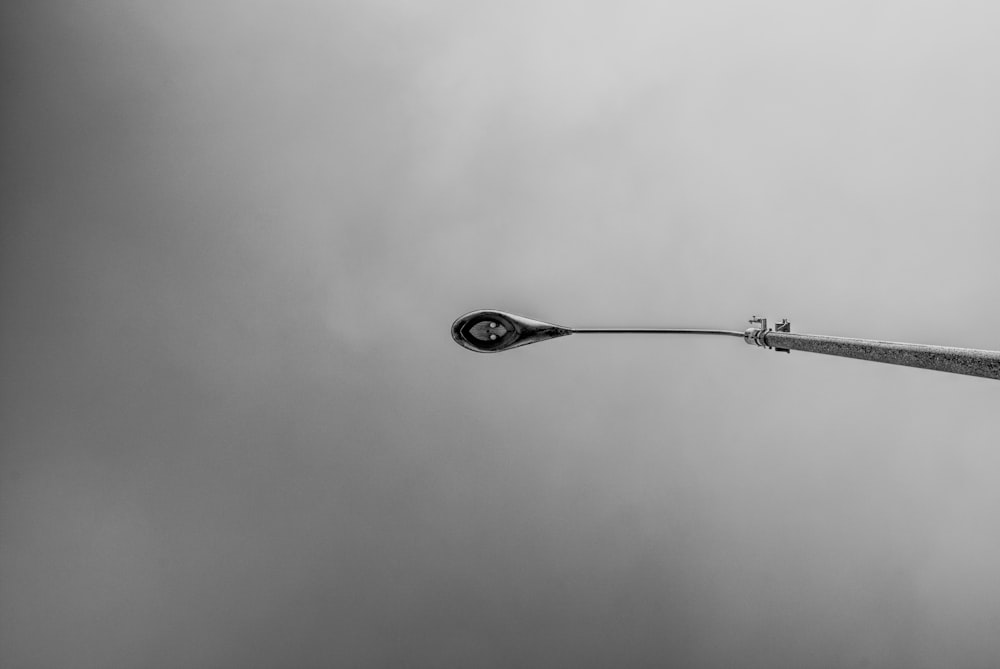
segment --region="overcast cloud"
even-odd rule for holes
[[[741,329],[752,314],[791,318],[793,331],[1000,350],[1000,224],[1000,6],[986,2],[312,2],[50,2],[4,2],[0,46],[0,664],[6,667],[996,667],[1000,662],[1000,384],[994,381],[801,353],[780,356],[728,338],[574,337],[488,357],[465,352],[449,339],[451,320],[474,308],[494,307],[570,326],[633,325]]]

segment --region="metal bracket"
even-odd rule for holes
[[[783,318],[780,322],[776,324],[775,328],[775,332],[789,333],[791,325],[787,318]],[[774,350],[780,352],[790,353],[789,349],[775,347]]]
[[[767,319],[755,315],[749,321],[752,327],[748,328],[744,333],[744,339],[746,343],[775,350],[781,352],[789,353],[789,349],[773,348],[767,344],[765,338],[768,333],[773,331],[767,327]],[[790,321],[783,319],[775,327],[774,332],[790,332]]]
[[[758,327],[751,327],[745,330],[744,335],[744,339],[746,343],[756,345],[756,346],[769,348],[764,340],[764,336],[769,331],[766,318],[759,317],[755,315],[748,321],[752,326],[755,325]]]

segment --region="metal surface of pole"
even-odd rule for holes
[[[784,319],[773,329],[769,328],[766,319],[755,316],[749,320],[752,327],[743,331],[679,328],[568,328],[496,310],[479,310],[463,315],[452,324],[451,334],[455,342],[466,349],[482,353],[492,353],[573,334],[693,334],[734,336],[741,337],[749,344],[781,352],[802,351],[995,379],[1000,379],[1000,351],[994,351],[805,334],[791,333],[789,320]]]
[[[795,350],[926,369],[996,379],[1000,379],[1000,351],[994,351],[860,339],[808,334],[796,334],[771,331],[763,335],[763,340],[768,347],[781,350]]]

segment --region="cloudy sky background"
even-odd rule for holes
[[[989,667],[1000,659],[1000,384],[994,381],[801,353],[779,355],[730,339],[576,337],[487,357],[457,348],[447,333],[454,317],[491,306],[571,326],[628,325],[742,328],[753,313],[790,318],[795,331],[999,350],[1000,135],[1000,7],[990,2],[388,2],[93,2],[6,2],[0,10],[0,665],[15,667],[533,666],[846,667]]]

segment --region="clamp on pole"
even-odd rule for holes
[[[766,318],[762,318],[755,315],[748,321],[752,326],[756,325],[756,327],[747,328],[744,333],[744,339],[746,343],[761,347],[765,347],[769,348],[764,340],[764,336],[769,331]]]
[[[790,332],[790,321],[786,318],[782,319],[776,326],[774,330],[770,329],[767,324],[767,319],[754,315],[749,321],[752,327],[746,329],[744,333],[744,339],[746,343],[774,350],[780,352],[790,353],[790,349],[774,348],[767,344],[766,339],[766,335],[770,332]]]

